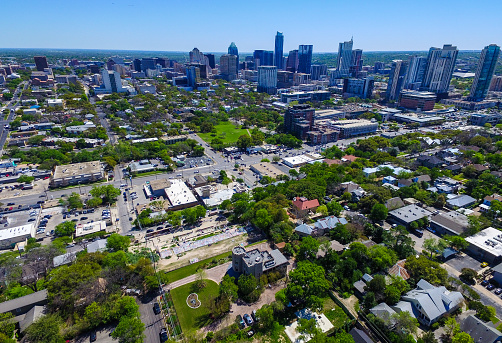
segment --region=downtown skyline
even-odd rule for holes
[[[446,1],[439,3],[427,0],[419,3],[404,4],[391,1],[375,4],[363,3],[356,16],[342,15],[353,11],[348,3],[336,4],[320,1],[312,2],[299,13],[296,1],[278,4],[259,1],[250,6],[236,4],[229,6],[227,1],[216,1],[203,11],[192,11],[181,4],[150,0],[137,4],[121,0],[105,3],[90,0],[90,7],[100,4],[93,13],[87,13],[75,4],[69,4],[63,8],[56,6],[57,1],[49,1],[43,4],[30,0],[25,0],[21,6],[31,9],[24,12],[22,17],[6,16],[2,26],[16,28],[0,38],[0,47],[5,48],[92,49],[156,51],[189,51],[195,46],[205,52],[224,52],[231,42],[235,42],[241,52],[250,52],[257,49],[274,50],[274,37],[277,31],[284,32],[284,54],[302,45],[314,45],[313,53],[337,52],[339,43],[354,37],[355,48],[367,51],[426,51],[432,46],[440,46],[446,43],[458,46],[460,50],[480,50],[488,44],[501,44],[499,32],[492,27],[497,21],[497,9],[502,9],[502,3],[487,0],[484,5],[474,8],[466,1]],[[44,35],[36,35],[41,18],[57,18],[57,24],[43,26]],[[298,25],[297,17],[314,18],[320,14],[326,15],[327,19],[304,21],[305,25]],[[6,3],[6,11],[14,14],[20,3]],[[145,7],[145,15],[138,15],[138,7]],[[469,6],[469,11],[457,10],[463,6]],[[186,25],[193,21],[198,25]],[[150,7],[156,11],[147,11]]]

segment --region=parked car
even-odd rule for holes
[[[482,262],[481,265],[482,268],[484,268],[488,266],[489,265],[488,262]]]
[[[486,287],[488,291],[489,289],[490,291],[494,289],[496,287],[492,284],[490,284]]]
[[[80,220],[86,220],[89,218],[87,217],[81,217]]]
[[[154,303],[153,310],[156,315],[160,314],[161,310],[159,305],[156,301],[156,303]]]
[[[259,322],[259,319],[256,315],[256,310],[253,310],[251,314],[251,315],[255,322]]]
[[[162,328],[159,334],[160,340],[162,342],[166,342],[168,340],[168,336],[166,328]]]
[[[247,336],[250,337],[252,337],[254,335],[254,331],[252,330],[251,330],[247,332]]]
[[[483,280],[481,283],[482,286],[487,287],[485,286],[489,285],[489,281],[487,280]]]
[[[498,295],[502,294],[502,288],[498,288],[493,292],[497,295]]]
[[[150,233],[154,232],[154,229],[149,229],[145,232]]]
[[[250,315],[248,314],[244,314],[244,318],[246,322],[247,325],[250,326],[253,324],[253,321]]]
[[[97,338],[96,331],[91,331],[90,336],[90,342],[92,342],[96,341]]]
[[[12,202],[11,202],[6,204],[8,205],[6,206],[12,206],[16,204]]]
[[[240,329],[243,329],[245,326],[245,324],[241,316],[242,315],[237,315],[236,320],[237,323]]]

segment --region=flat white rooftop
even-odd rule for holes
[[[466,241],[475,246],[495,256],[502,256],[502,231],[496,229],[492,227],[489,227],[485,229],[472,236],[467,237]]]
[[[101,231],[106,230],[106,222],[104,221],[96,221],[98,222],[94,222],[85,224],[78,224],[77,223],[75,236],[77,237],[90,234]]]
[[[170,187],[165,189],[166,195],[170,202],[173,207],[197,202],[197,199],[191,191],[181,179],[172,179]]]

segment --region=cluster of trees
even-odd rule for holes
[[[153,212],[152,208],[149,208],[141,212],[138,217],[133,223],[134,225],[139,226],[140,223],[142,227],[148,227],[167,222],[174,227],[180,226],[182,222],[186,224],[190,225],[195,223],[206,216],[206,210],[204,206],[198,204],[198,206],[178,211],[171,211],[161,214],[152,217],[150,216]],[[152,202],[151,207],[154,207],[156,204]],[[160,208],[164,208],[161,205]]]

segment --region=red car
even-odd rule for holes
[[[13,210],[13,207],[9,207],[9,211]]]

